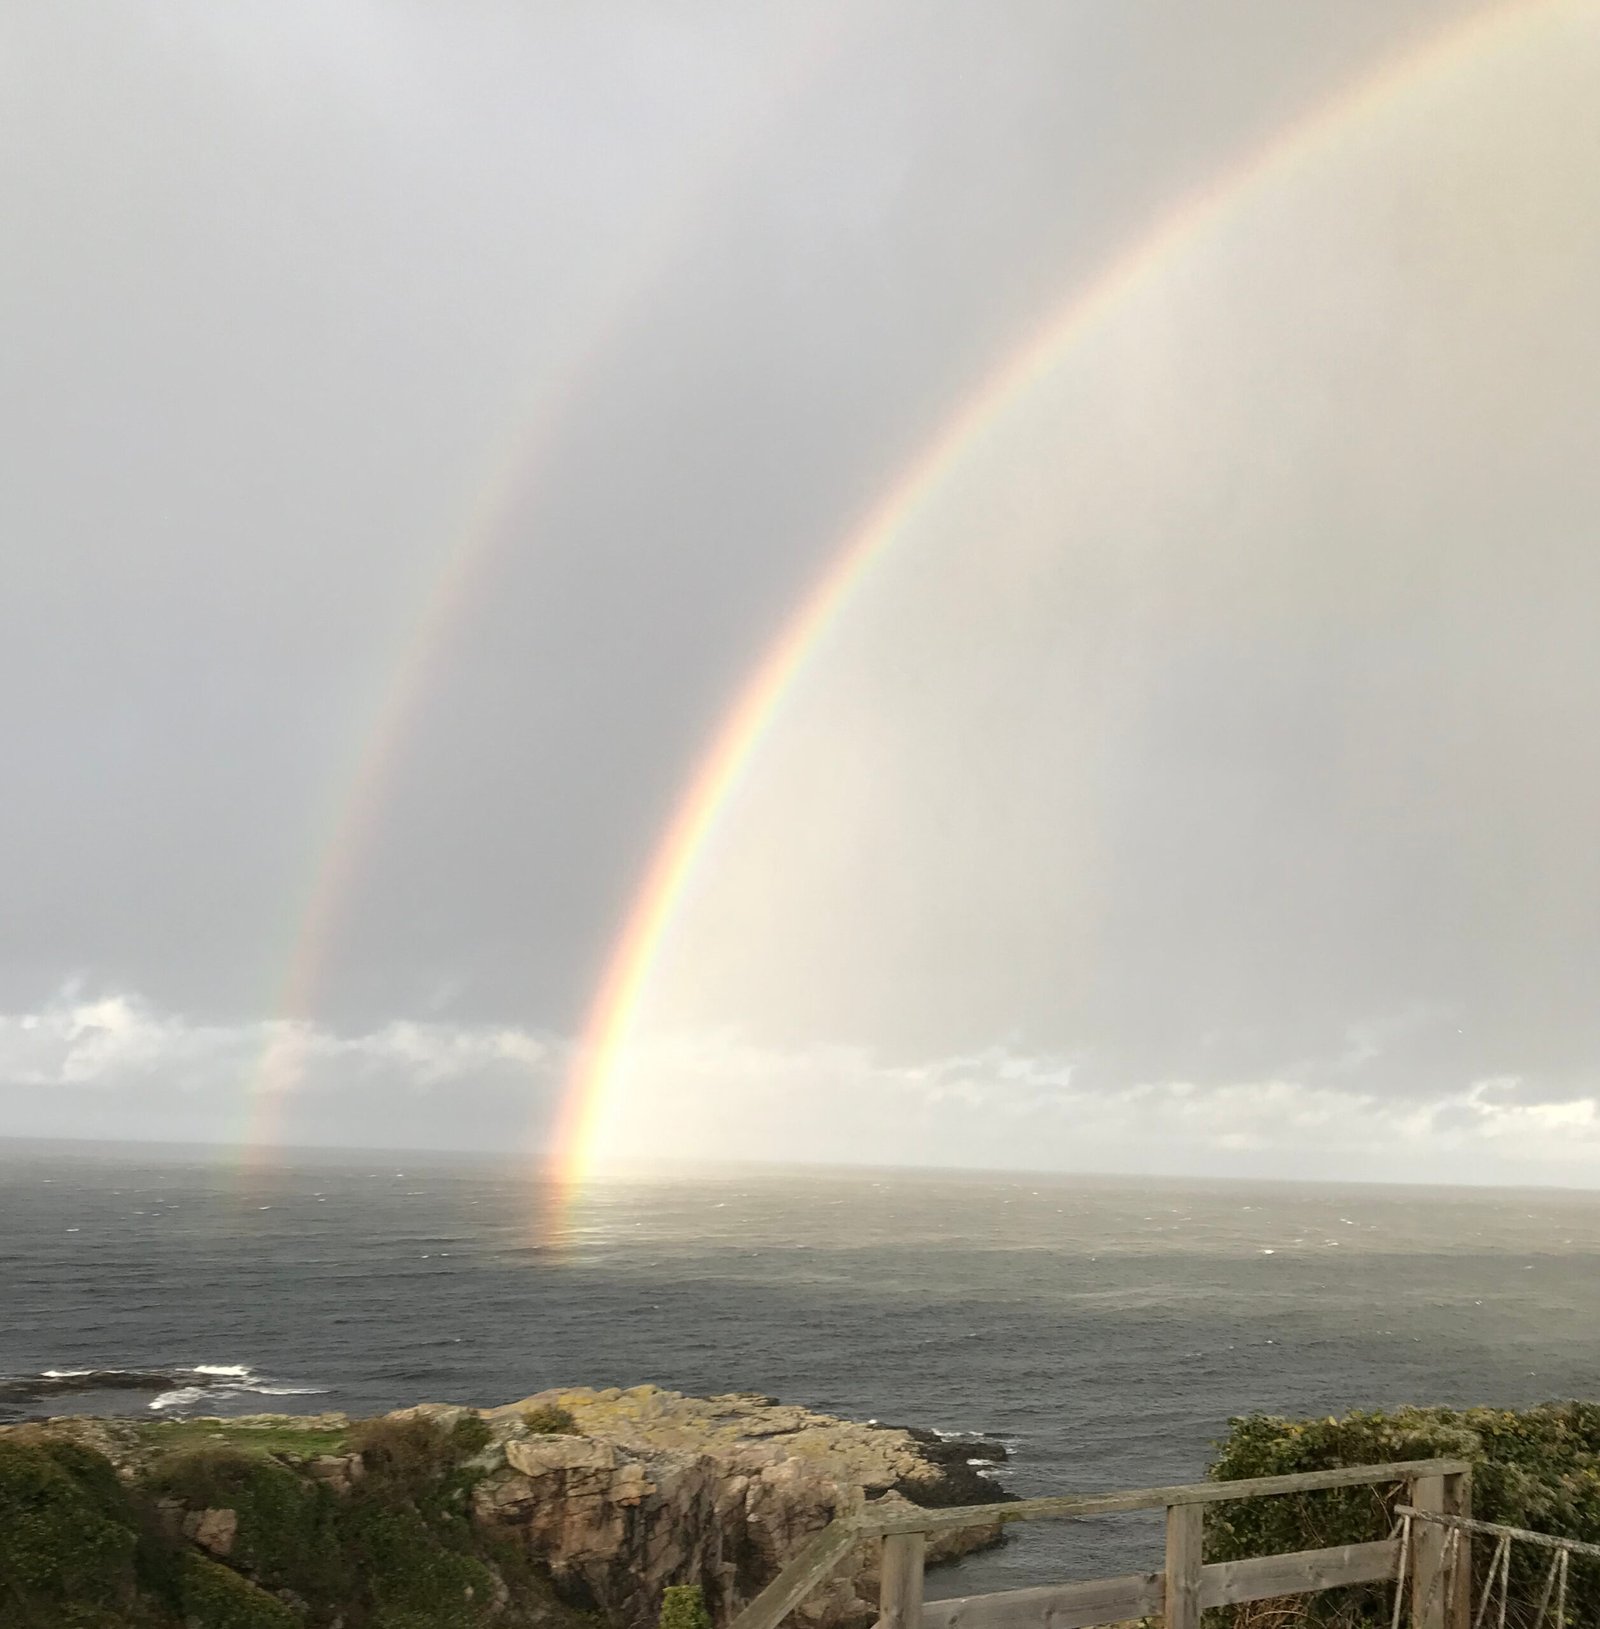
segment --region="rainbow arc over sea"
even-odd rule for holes
[[[715,854],[719,831],[789,702],[827,652],[831,636],[924,515],[937,505],[950,476],[981,451],[1004,416],[1143,290],[1261,203],[1293,185],[1308,167],[1373,119],[1518,46],[1600,23],[1596,0],[1489,0],[1446,28],[1413,44],[1344,87],[1169,209],[1066,298],[965,397],[841,541],[820,577],[783,625],[714,729],[653,849],[592,998],[544,1160],[549,1184],[540,1203],[540,1227],[547,1240],[560,1237],[571,1203],[604,1165],[609,1129],[626,1110],[623,1062],[635,1040],[642,1004],[697,877]],[[301,941],[322,944],[341,866],[326,865],[330,881],[310,902]],[[457,598],[472,564],[453,556],[439,580],[435,601]],[[392,754],[406,705],[395,702],[383,710],[385,723],[373,753]],[[266,1076],[257,1086],[259,1126],[277,1092]]]
[[[1181,201],[1067,299],[972,391],[855,527],[803,602],[795,609],[718,725],[658,842],[593,999],[555,1132],[551,1161],[555,1192],[543,1205],[546,1237],[554,1237],[572,1200],[603,1164],[609,1126],[627,1109],[619,1084],[644,998],[697,875],[715,852],[719,829],[789,701],[824,654],[831,635],[962,462],[973,456],[1005,413],[1173,262],[1199,251],[1217,232],[1274,190],[1292,184],[1301,169],[1365,121],[1536,32],[1597,16],[1593,7],[1567,0],[1518,0],[1490,7],[1382,65],[1321,104],[1202,189]]]

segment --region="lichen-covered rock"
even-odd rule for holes
[[[840,1513],[872,1498],[940,1505],[1005,1495],[972,1476],[963,1461],[958,1475],[910,1431],[849,1422],[746,1393],[695,1399],[649,1386],[622,1391],[561,1390],[484,1412],[495,1432],[499,1463],[477,1483],[472,1505],[476,1520],[511,1537],[548,1566],[556,1581],[624,1626],[653,1622],[665,1585],[699,1582],[716,1623],[726,1623],[810,1538]],[[797,1615],[815,1629],[866,1624],[876,1616],[876,1558],[866,1546],[855,1566],[815,1593]],[[1000,1527],[991,1522],[939,1536],[930,1558],[943,1560],[998,1540]],[[562,1410],[575,1425],[569,1434],[533,1433],[525,1421],[547,1417]]]

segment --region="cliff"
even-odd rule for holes
[[[197,1629],[386,1629],[416,1622],[563,1628],[590,1611],[625,1629],[654,1622],[666,1584],[700,1583],[715,1623],[726,1623],[813,1533],[841,1510],[872,1498],[940,1506],[1004,1498],[967,1460],[1004,1457],[1004,1449],[976,1442],[942,1444],[929,1433],[846,1421],[746,1394],[699,1399],[645,1387],[624,1391],[560,1390],[485,1410],[426,1404],[361,1423],[340,1415],[156,1422],[68,1418],[0,1429],[0,1608],[7,1624],[190,1625]],[[856,1629],[875,1618],[875,1557],[866,1553],[806,1606],[809,1629]],[[997,1525],[957,1531],[934,1554],[943,1560],[999,1540]]]

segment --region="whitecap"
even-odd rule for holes
[[[207,1395],[206,1389],[191,1386],[160,1393],[151,1400],[147,1406],[151,1411],[162,1411],[172,1408],[184,1407],[201,1400]]]

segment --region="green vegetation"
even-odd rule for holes
[[[1219,1480],[1296,1473],[1340,1466],[1440,1457],[1462,1458],[1473,1464],[1473,1514],[1484,1519],[1600,1543],[1600,1404],[1569,1401],[1524,1410],[1415,1408],[1300,1421],[1257,1415],[1235,1419],[1209,1474]],[[1209,1507],[1207,1521],[1206,1559],[1216,1561],[1385,1538],[1393,1529],[1400,1488],[1337,1490]],[[1382,1589],[1367,1587],[1307,1598],[1306,1619],[1388,1622],[1389,1599]],[[1573,1558],[1568,1619],[1580,1621],[1600,1613],[1600,1563]],[[1513,1549],[1511,1600],[1532,1605],[1542,1585],[1544,1564],[1525,1545]],[[1478,1600],[1493,1546],[1474,1545],[1474,1596]],[[1248,1619],[1251,1609],[1239,1608],[1235,1616]]]
[[[523,1412],[521,1418],[530,1433],[542,1435],[563,1435],[576,1433],[577,1428],[575,1418],[569,1410],[559,1405],[546,1403],[538,1405]]]
[[[348,1433],[343,1427],[302,1427],[279,1422],[257,1423],[252,1420],[196,1420],[141,1422],[135,1427],[140,1441],[161,1454],[191,1448],[227,1446],[244,1452],[307,1458],[344,1452]]]
[[[664,1589],[658,1629],[712,1629],[712,1622],[699,1585],[673,1585]]]
[[[588,1617],[563,1607],[534,1560],[473,1526],[468,1507],[477,1469],[469,1462],[492,1440],[480,1416],[465,1413],[449,1424],[427,1417],[377,1419],[334,1430],[191,1422],[142,1426],[137,1437],[149,1454],[136,1478],[126,1484],[103,1455],[44,1429],[0,1433],[0,1621],[10,1629],[322,1629],[337,1622],[349,1629],[517,1629],[592,1629]],[[351,1458],[353,1473],[340,1478],[342,1492],[308,1470],[306,1462],[337,1451]],[[212,1525],[210,1556],[189,1539],[202,1519]]]
[[[138,1593],[139,1523],[108,1461],[69,1442],[19,1432],[0,1440],[0,1621],[29,1629],[71,1625],[73,1629],[112,1629],[121,1615],[135,1610]]]
[[[191,1553],[182,1556],[179,1574],[179,1592],[183,1617],[208,1629],[296,1629],[304,1620],[301,1615],[228,1567]]]
[[[365,1496],[355,1501],[342,1528],[358,1594],[365,1597],[374,1629],[473,1629],[488,1622],[494,1595],[494,1576],[484,1564],[449,1541],[455,1534],[440,1534],[436,1523],[415,1508],[394,1507]]]
[[[236,1535],[228,1559],[268,1589],[289,1589],[310,1599],[328,1595],[344,1586],[344,1570],[336,1527],[337,1497],[269,1455],[225,1447],[202,1447],[173,1455],[157,1463],[144,1480],[144,1490],[158,1498],[174,1498],[188,1510],[232,1510],[238,1515]]]

